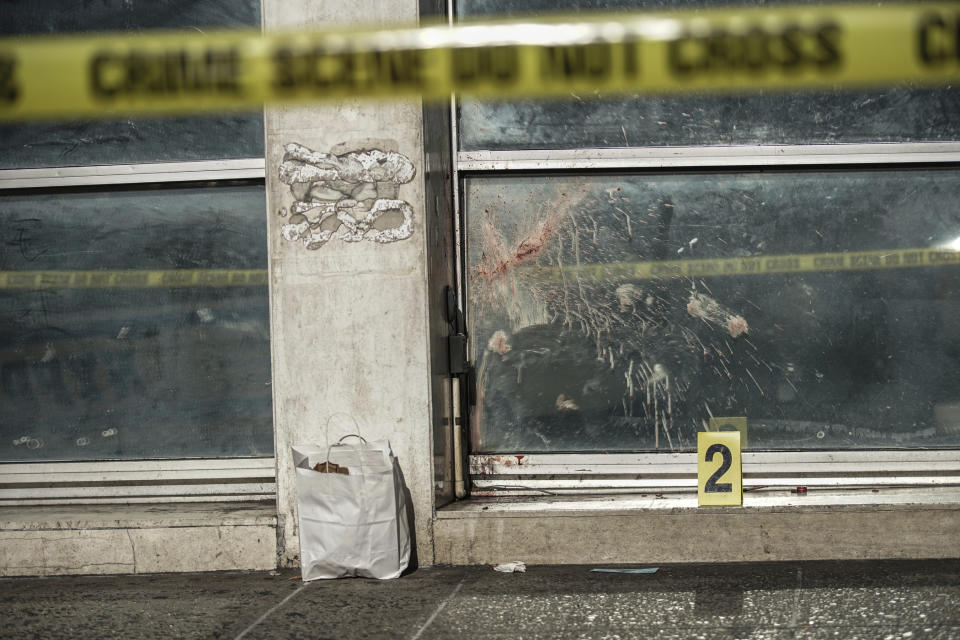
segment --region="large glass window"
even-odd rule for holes
[[[231,158],[263,157],[263,122],[259,111],[197,117],[100,120],[65,123],[59,122],[0,125],[0,169],[192,161]],[[95,2],[78,2],[67,0],[45,0],[41,5],[28,2],[5,2],[0,20],[0,36],[25,36],[83,32],[138,31],[152,29],[198,29],[260,26],[260,0],[158,0],[136,3],[123,0],[99,0]]]
[[[4,408],[0,430],[0,460],[113,459],[272,454],[272,443],[263,186],[239,184],[120,190],[113,189],[0,195],[0,234],[8,240],[0,249],[0,394]]]
[[[928,447],[960,444],[960,271],[954,249],[960,242],[960,171],[885,170],[498,177],[465,181],[473,349],[479,363],[474,447],[481,451],[526,451],[692,449],[712,416],[750,416],[750,448],[795,448]],[[942,253],[921,252],[925,247],[942,247]]]
[[[17,124],[0,127],[0,235],[5,240],[0,248],[0,462],[27,462],[271,456],[273,451],[270,375],[262,113],[257,112],[204,117]],[[212,28],[261,25],[258,0],[164,0],[146,4],[106,0],[94,3],[8,3],[0,20],[0,35],[27,35],[84,31],[134,31],[158,28]]]
[[[723,96],[706,94],[678,97],[573,95],[562,101],[506,101],[463,99],[460,104],[460,146],[465,150],[550,149],[708,145],[748,145],[942,141],[960,138],[960,93],[954,89],[923,89],[903,87],[869,91],[767,92]],[[730,0],[527,0],[521,3],[504,0],[460,0],[458,14],[465,19],[508,14],[550,15],[557,12],[691,9],[736,6],[767,6],[804,4],[789,0],[755,0],[747,3]]]
[[[463,266],[472,355],[476,369],[470,445],[476,454],[695,450],[697,432],[710,428],[711,417],[747,417],[750,451],[956,448],[960,443],[960,333],[954,290],[960,282],[960,93],[955,88],[925,89],[903,86],[881,90],[676,96],[573,96],[563,101],[458,101],[459,169],[466,252]],[[779,2],[592,0],[508,3],[497,0],[459,0],[459,17],[557,12],[773,5]]]

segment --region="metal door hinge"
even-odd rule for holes
[[[449,371],[451,376],[459,376],[466,373],[469,369],[467,350],[467,336],[463,333],[456,333],[448,337]]]
[[[455,290],[448,285],[445,290],[446,306],[446,316],[451,332],[448,338],[448,354],[449,372],[452,377],[460,376],[469,372],[468,343],[463,315],[457,304]]]

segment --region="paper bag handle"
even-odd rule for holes
[[[335,412],[330,415],[327,420],[325,426],[325,442],[328,447],[328,454],[330,445],[329,440],[329,426],[334,417],[339,416],[344,416],[354,422],[356,435],[361,438],[359,425],[356,419],[351,415],[344,412]],[[342,442],[343,438],[339,441]]]
[[[333,447],[342,445],[343,440],[353,437],[362,440],[366,444],[367,440],[358,434],[349,434],[342,437],[335,443],[331,445],[328,444],[326,458],[327,465],[330,461],[330,452]],[[359,463],[362,471],[363,468],[362,454],[359,458]]]

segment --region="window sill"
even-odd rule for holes
[[[449,519],[494,516],[514,517],[534,513],[544,516],[562,516],[581,513],[601,515],[629,515],[641,511],[670,512],[731,512],[784,511],[864,509],[881,510],[889,507],[960,508],[960,487],[884,488],[875,492],[871,490],[845,490],[841,489],[813,490],[804,495],[789,491],[748,491],[744,493],[742,507],[698,507],[696,493],[654,493],[623,495],[510,497],[506,498],[482,497],[452,503],[436,511],[438,519]]]
[[[960,487],[913,489],[884,489],[879,493],[835,490],[810,493],[804,496],[787,492],[744,495],[744,506],[697,508],[695,494],[681,497],[623,496],[513,498],[503,499],[480,498],[456,503],[438,510],[434,525],[437,564],[485,564],[516,560],[539,564],[733,562],[956,557],[956,532],[960,527]]]

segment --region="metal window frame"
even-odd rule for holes
[[[459,173],[480,173],[521,171],[624,170],[643,170],[667,168],[742,168],[810,166],[837,166],[889,164],[906,165],[955,163],[960,162],[960,142],[942,143],[890,143],[811,145],[701,146],[561,149],[549,150],[459,151],[457,155],[457,169]]]
[[[677,169],[729,170],[798,169],[817,167],[846,169],[886,167],[960,166],[960,142],[889,143],[672,147],[599,148],[491,151],[457,151],[455,167],[460,195],[456,202],[458,219],[465,215],[464,200],[466,178],[502,177],[520,172],[555,173],[620,171],[649,171]],[[512,454],[476,454],[469,456],[469,470],[473,496],[514,496],[608,494],[651,492],[696,493],[696,453],[567,453],[545,454],[517,452]],[[775,492],[802,486],[824,489],[929,488],[960,485],[960,449],[934,450],[875,449],[863,450],[743,452],[744,489]]]
[[[695,493],[697,488],[697,462],[695,453],[657,453],[557,454],[495,455],[497,454],[471,455],[470,470],[475,495],[580,495],[592,493]],[[789,490],[801,486],[813,489],[935,487],[960,486],[960,455],[954,450],[848,450],[844,451],[778,452],[743,452],[743,489],[756,492]]]
[[[0,506],[27,505],[165,502],[260,501],[275,499],[275,459],[271,457],[175,460],[171,459],[77,462],[0,463]]]
[[[0,190],[12,189],[73,187],[78,186],[99,186],[178,182],[213,181],[265,178],[265,160],[260,157],[239,159],[166,163],[130,164],[80,166],[0,170]]]
[[[0,462],[0,506],[25,505],[126,503],[259,501],[275,499],[275,459],[271,457],[235,458],[151,459],[112,461]],[[0,170],[0,191],[27,189],[225,181],[230,180],[265,180],[265,158],[242,158],[202,161],[55,167]]]

